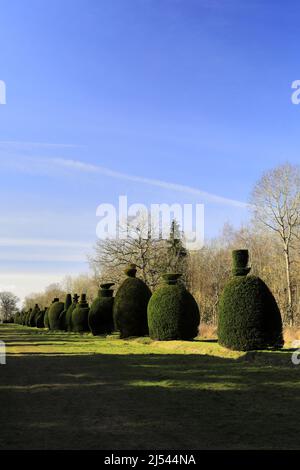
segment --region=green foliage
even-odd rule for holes
[[[182,270],[184,271],[186,270],[187,252],[186,248],[184,246],[182,239],[182,234],[180,231],[180,227],[177,221],[173,220],[171,224],[170,230],[170,234],[169,238],[166,242],[167,246],[168,262],[168,269],[174,271]]]
[[[49,326],[50,330],[60,330],[60,315],[64,308],[64,303],[60,302],[58,298],[55,298],[48,312],[48,314]]]
[[[35,304],[35,306],[32,311],[29,322],[31,327],[36,327],[37,318],[40,311],[38,304]]]
[[[69,307],[66,313],[66,323],[67,331],[72,331],[72,314],[74,310],[77,306],[78,304],[79,296],[76,294],[74,294],[72,303]]]
[[[80,332],[80,333],[89,331],[88,321],[89,307],[89,306],[86,300],[86,294],[82,294],[81,299],[72,313],[72,331],[76,332]]]
[[[37,315],[36,320],[36,324],[37,328],[44,328],[44,324],[45,308],[44,310],[40,310],[38,314]]]
[[[67,294],[66,297],[64,306],[64,310],[61,312],[59,320],[60,322],[60,328],[61,330],[66,331],[68,330],[67,320],[66,316],[69,308],[72,304],[72,298],[71,294]]]
[[[238,250],[233,250],[232,254],[233,270],[232,269],[233,275],[237,276],[241,275],[245,275],[249,273],[251,269],[248,265],[249,257],[249,253],[247,249],[240,249]]]
[[[17,324],[21,324],[21,319],[22,313],[19,311],[17,311],[14,318],[14,323]]]
[[[30,326],[31,315],[32,313],[32,308],[30,308],[26,315],[26,317],[25,322],[26,326]]]
[[[190,340],[194,338],[198,335],[198,330],[200,319],[199,308],[193,296],[186,289],[182,282],[178,281],[180,275],[176,274],[168,274],[164,276],[165,283],[159,287],[153,294],[148,305],[148,320],[150,337],[157,340]]]
[[[36,326],[35,321],[35,316],[36,312],[33,308],[30,314],[28,322],[28,326],[33,327],[35,327]]]
[[[44,320],[44,327],[49,329],[49,311],[50,307],[48,307],[45,309]]]
[[[109,283],[105,284],[102,284],[97,297],[92,304],[89,312],[88,321],[89,327],[95,337],[97,335],[108,334],[112,332],[114,328],[113,319],[113,306],[114,302],[113,295],[113,290],[109,288],[115,284],[113,283]]]
[[[128,265],[124,270],[125,274],[130,277],[135,277],[137,272],[136,265],[132,263]]]
[[[27,320],[28,312],[24,312],[23,314],[22,323],[24,326],[27,326]]]
[[[222,294],[219,304],[218,338],[220,344],[230,349],[243,351],[259,349],[264,349],[268,347],[282,347],[283,343],[281,315],[275,299],[273,295],[265,283],[259,277],[253,276],[239,275],[233,277],[226,285]]]
[[[147,306],[151,296],[151,292],[147,285],[142,280],[135,277],[136,271],[135,265],[131,265],[124,271],[128,276],[118,289],[114,302],[113,313],[114,322],[116,329],[120,331],[120,337],[124,338],[132,336],[143,336],[148,334],[147,313]]]

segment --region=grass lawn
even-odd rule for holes
[[[0,325],[0,340],[5,341],[7,348],[7,365],[0,365],[0,449],[223,449],[300,449],[299,423],[300,415],[300,367],[291,363],[291,350],[242,353],[228,351],[211,340],[154,342],[147,338],[121,340],[114,336],[106,338],[69,333],[54,333],[16,325]]]

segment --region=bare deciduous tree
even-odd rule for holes
[[[44,308],[50,306],[54,298],[56,297],[63,301],[65,297],[66,293],[65,291],[59,283],[52,283],[46,287],[44,292],[34,293],[30,294],[25,298],[24,303],[24,309],[27,310],[34,307],[37,302],[40,308]]]
[[[14,294],[11,292],[3,291],[5,292],[0,292],[0,310],[1,316],[3,321],[7,321],[12,317],[13,317],[15,313],[17,310],[17,303],[19,302],[19,298]]]
[[[124,226],[119,226],[119,234],[121,234],[118,239],[114,239],[98,240],[95,247],[94,254],[90,259],[90,265],[100,280],[111,280],[118,284],[123,276],[123,268],[130,263],[136,264],[139,270],[140,277],[153,289],[159,282],[162,273],[170,269],[178,269],[179,263],[179,258],[186,254],[181,241],[178,242],[174,233],[172,239],[172,229],[170,229],[170,240],[165,240],[152,238],[150,224],[141,218]]]
[[[86,294],[87,301],[90,303],[94,300],[98,293],[99,283],[96,277],[91,275],[87,273],[84,273],[74,277],[70,276],[66,276],[61,283],[64,290],[69,293],[81,295],[82,293]]]
[[[277,234],[281,242],[285,261],[287,293],[287,314],[291,327],[294,322],[294,313],[293,296],[291,278],[292,255],[296,240],[299,238],[300,220],[300,171],[298,166],[293,166],[289,164],[285,164],[265,173],[256,185],[253,191],[251,201],[254,211],[254,217],[258,224],[265,226]]]

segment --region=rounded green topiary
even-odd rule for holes
[[[72,330],[72,314],[74,310],[77,306],[78,304],[79,296],[76,294],[74,294],[73,299],[73,301],[71,305],[68,309],[66,315],[66,321],[67,331],[71,332]]]
[[[49,326],[50,330],[60,330],[60,315],[64,308],[64,303],[60,302],[58,298],[55,298],[48,312]]]
[[[48,307],[45,309],[44,320],[44,327],[49,329],[49,311],[50,307]]]
[[[115,284],[113,283],[100,284],[101,288],[98,293],[98,296],[93,302],[90,309],[88,319],[89,328],[95,336],[98,335],[108,334],[112,332],[114,328],[113,317],[113,305],[114,301],[113,294],[113,290],[109,289]]]
[[[283,347],[282,321],[279,309],[275,299],[273,295],[265,283],[257,276],[237,274],[227,283],[221,296],[219,304],[218,339],[220,344],[230,349],[243,351],[259,349],[264,349],[268,347]],[[241,266],[237,272],[241,273]]]
[[[25,322],[26,326],[30,326],[32,311],[34,309],[30,308],[26,315],[26,319]]]
[[[130,265],[126,268],[125,273],[128,276],[119,288],[115,297],[113,311],[113,315],[115,327],[120,333],[120,337],[124,338],[132,336],[143,336],[148,334],[147,313],[147,306],[151,296],[151,292],[147,285],[142,280],[135,277],[136,273],[136,265]]]
[[[89,306],[86,300],[86,294],[82,294],[81,299],[72,313],[72,331],[77,332],[83,333],[84,332],[88,332],[89,330],[88,322]]]
[[[60,329],[67,332],[68,328],[66,315],[69,308],[72,304],[72,298],[71,294],[67,294],[66,297],[64,306],[64,310],[61,312],[59,320],[60,322]]]
[[[40,311],[38,304],[35,304],[35,306],[32,311],[30,318],[30,326],[32,327],[36,327],[37,317]]]
[[[14,318],[14,323],[17,324],[21,324],[21,312],[19,311],[17,311]]]
[[[45,308],[44,310],[40,310],[36,318],[36,324],[37,328],[44,328],[44,324]]]
[[[198,306],[193,296],[188,292],[183,283],[179,281],[181,274],[170,273],[163,276],[164,282],[153,294],[148,305],[148,317],[149,333],[151,338],[157,340],[191,340],[197,336],[200,320],[200,315]]]

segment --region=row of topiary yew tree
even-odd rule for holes
[[[98,296],[89,307],[85,294],[72,296],[68,294],[64,303],[55,298],[51,306],[41,311],[38,305],[28,311],[17,314],[16,323],[34,327],[81,333],[91,331],[95,336],[110,334],[114,331],[118,331],[121,338],[150,335],[153,340],[192,340],[197,336],[200,322],[200,313],[197,303],[180,278],[182,274],[170,273],[164,275],[161,284],[152,294],[147,285],[140,279],[136,277],[136,267],[133,263],[125,269],[126,278],[113,298],[113,283],[101,284]],[[226,284],[219,303],[218,328],[218,340],[220,344],[230,349],[243,351],[270,348],[281,348],[283,344],[282,321],[280,311],[273,295],[267,286],[259,277],[250,275],[249,258],[248,250],[236,250],[232,252],[233,264],[232,277]]]

